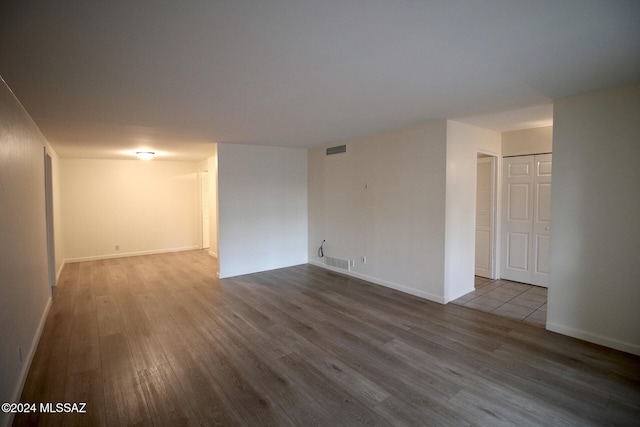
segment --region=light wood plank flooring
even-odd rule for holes
[[[21,402],[87,402],[87,414],[35,414],[15,416],[14,425],[161,425],[333,426],[500,425],[637,425],[640,420],[640,358],[556,334],[538,327],[451,304],[444,306],[307,265],[217,281],[214,260],[202,251],[174,253],[70,264],[65,267],[22,395]]]

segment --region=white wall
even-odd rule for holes
[[[440,121],[371,136],[347,142],[347,153],[327,156],[324,148],[309,151],[309,261],[322,266],[323,260],[317,256],[318,246],[326,239],[325,256],[354,260],[355,264],[348,274],[438,302],[445,303],[474,290],[475,244],[475,208],[477,151],[500,156],[502,139],[500,133],[452,121]],[[362,256],[367,258],[366,264],[361,262]]]
[[[556,100],[554,111],[554,151],[552,205],[553,226],[551,231],[552,251],[547,322],[547,329],[640,355],[640,161],[640,85]]]
[[[44,179],[44,149],[46,141],[32,120],[2,79],[0,80],[0,279],[0,402],[18,402],[27,371],[38,341],[51,300],[51,291],[48,285]],[[7,425],[13,417],[8,414],[0,413],[0,425]],[[22,349],[23,362],[19,361],[18,348]]]
[[[326,239],[325,256],[356,260],[350,274],[370,281],[439,302],[443,302],[444,265],[446,156],[446,121],[440,121],[375,135],[347,142],[347,153],[327,156],[324,149],[309,149],[309,261],[322,266],[323,260],[317,257],[317,250],[322,241]],[[361,256],[366,256],[367,264],[361,262]]]
[[[514,156],[547,153],[551,153],[553,144],[553,126],[542,127],[506,132],[502,133],[502,156]]]
[[[62,213],[63,219],[65,255],[67,261],[75,261],[198,248],[200,244],[199,227],[199,210],[196,162],[84,159],[61,159]],[[114,249],[119,244],[119,250]]]
[[[497,132],[453,121],[447,121],[446,176],[446,208],[445,231],[445,273],[444,298],[446,303],[474,290],[475,258],[475,238],[477,175],[477,155],[479,150],[485,153],[500,154],[501,134]]]
[[[222,278],[302,264],[307,262],[307,151],[302,149],[226,144],[218,144],[218,204],[219,220],[218,251],[220,274]]]

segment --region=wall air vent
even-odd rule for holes
[[[344,153],[346,152],[346,145],[339,145],[341,146],[337,146],[331,147],[326,149],[326,155],[331,155],[335,154]]]
[[[336,258],[330,257],[326,256],[328,257],[325,257],[325,265],[345,270],[350,271],[350,267],[352,266],[353,262],[350,260]]]

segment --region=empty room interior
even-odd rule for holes
[[[620,0],[515,1],[305,0],[186,2],[47,2],[2,1],[0,13],[0,426],[61,425],[345,425],[638,425],[640,415],[640,2]]]

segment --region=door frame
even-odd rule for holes
[[[205,249],[210,248],[211,241],[208,245],[205,245],[205,229],[206,229],[205,225],[204,210],[209,208],[209,201],[208,203],[209,191],[205,195],[204,189],[208,187],[209,182],[207,181],[205,185],[205,180],[208,180],[208,175],[209,171],[206,169],[198,171],[198,188],[199,210],[199,226],[200,248]],[[211,212],[208,212],[208,215],[211,215]]]
[[[531,157],[533,171],[532,169],[533,178],[530,198],[531,210],[531,221],[534,222],[536,205],[537,205],[537,188],[534,187],[537,181],[535,176],[537,167],[536,160],[541,156],[552,156],[552,152],[540,152],[542,153],[520,154],[502,157],[503,163],[500,169],[504,174],[504,160],[507,159]],[[510,278],[504,280],[520,281],[520,282],[536,286],[548,287],[548,274],[545,282],[535,278],[532,274],[534,268],[533,245],[529,241],[527,259],[529,275],[526,279]],[[507,214],[504,208],[500,215],[499,225],[507,227],[503,222],[507,220],[502,216]],[[503,177],[503,181],[500,186],[500,195],[504,196],[506,182],[506,178]],[[505,261],[508,259],[508,254],[499,251],[499,259]],[[532,228],[529,238],[531,241],[534,237],[534,231]],[[500,229],[499,240],[501,243],[504,237]],[[503,276],[502,265],[500,267],[499,274],[502,279]],[[507,247],[501,249],[506,251]],[[503,206],[501,201],[500,206]]]
[[[47,246],[47,256],[48,278],[49,286],[55,286],[57,283],[56,264],[55,257],[55,247],[53,198],[53,167],[52,160],[45,145],[43,154],[44,168],[45,205],[46,242]]]
[[[500,231],[500,210],[501,194],[500,190],[501,186],[501,173],[502,163],[500,154],[484,150],[477,150],[476,157],[476,167],[478,157],[492,157],[492,194],[493,192],[492,205],[493,212],[492,225],[491,242],[492,246],[491,255],[491,280],[500,279],[500,239],[498,238]],[[477,189],[477,168],[476,170],[476,191]],[[474,202],[474,213],[476,211]],[[474,255],[475,253],[475,242],[474,244]],[[475,226],[474,231],[475,234]]]

